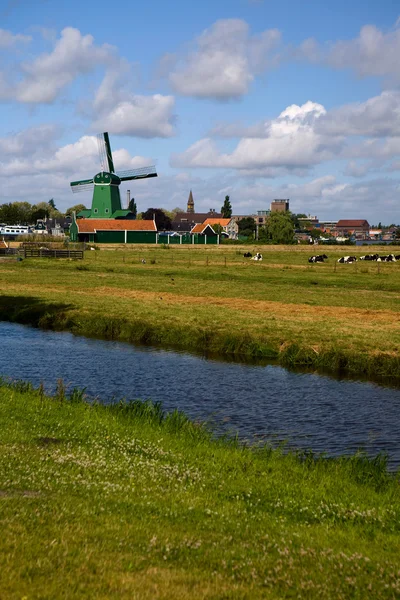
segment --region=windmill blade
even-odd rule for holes
[[[125,181],[137,179],[141,179],[153,177],[157,177],[156,167],[153,165],[150,166],[122,171],[115,174],[122,180],[120,181]]]
[[[108,132],[104,132],[96,135],[100,160],[101,167],[102,171],[108,171],[114,173],[115,171],[110,144]]]
[[[92,190],[94,186],[94,182],[93,178],[91,179],[84,180],[72,182],[70,183],[71,189],[73,193],[81,192],[89,190]]]

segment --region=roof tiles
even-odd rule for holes
[[[76,221],[80,233],[93,233],[97,231],[157,231],[155,224],[153,220],[126,220],[104,219],[87,219],[83,218]]]

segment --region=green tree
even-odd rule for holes
[[[33,205],[32,207],[32,211],[31,218],[32,224],[34,224],[40,219],[42,220],[49,217],[50,212],[49,207],[46,203],[40,203],[40,205]],[[45,205],[45,207],[41,206],[39,206],[43,204]]]
[[[156,224],[158,231],[163,231],[170,230],[172,225],[170,217],[161,209],[157,208],[149,208],[144,212],[142,214],[142,220],[151,220],[155,219]]]
[[[314,228],[310,230],[310,236],[314,239],[320,238],[321,236],[321,231],[319,229],[315,228]]]
[[[213,223],[212,228],[217,235],[221,235],[221,234],[223,231],[223,227],[219,224],[214,224]]]
[[[254,237],[254,234],[256,227],[254,219],[251,217],[244,217],[244,218],[238,221],[238,232],[240,236],[253,237]]]
[[[10,225],[15,224],[26,225],[32,223],[32,205],[28,202],[16,202],[12,203],[4,204],[0,206],[0,222]]]
[[[65,213],[66,216],[72,216],[73,211],[74,212],[78,213],[83,210],[87,210],[87,207],[83,204],[78,204],[68,208]]]
[[[265,227],[267,231],[268,238],[274,242],[272,243],[283,244],[291,244],[294,240],[294,230],[292,218],[290,213],[281,213],[275,212],[270,214],[266,221]]]
[[[228,194],[225,198],[224,203],[221,209],[222,217],[225,218],[230,218],[232,215],[232,208],[229,195]]]
[[[128,208],[133,215],[136,220],[137,214],[137,206],[134,198],[131,198],[129,202]]]
[[[55,203],[53,198],[49,200],[48,202],[49,206],[53,209],[56,210],[56,208]]]

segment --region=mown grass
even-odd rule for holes
[[[167,251],[162,246],[132,247],[86,252],[85,261],[63,261],[28,259],[21,262],[9,261],[0,264],[0,318],[58,329],[68,329],[78,334],[152,344],[237,357],[274,359],[284,365],[360,375],[379,380],[400,380],[400,293],[400,263],[358,263],[347,265],[336,264],[336,259],[349,251],[341,248],[327,249],[329,260],[324,264],[308,265],[307,258],[313,250],[306,247],[261,247],[264,259],[260,264],[243,258],[243,249],[236,247],[172,247]],[[366,248],[352,248],[350,253],[362,255]]]
[[[53,399],[25,383],[0,384],[0,598],[52,599],[57,598],[197,599],[314,598],[335,599],[400,598],[400,561],[399,557],[400,507],[398,475],[387,474],[385,457],[370,460],[362,456],[317,461],[312,455],[282,454],[278,449],[241,447],[232,440],[215,440],[203,425],[192,423],[180,412],[164,415],[160,406],[145,402],[124,402],[111,406],[87,404],[77,389],[68,394],[61,382]]]

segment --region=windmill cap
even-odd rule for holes
[[[97,173],[94,178],[94,182],[95,184],[108,185],[112,184],[114,185],[118,185],[122,182],[121,181],[119,177],[113,173],[112,173],[104,171]]]

